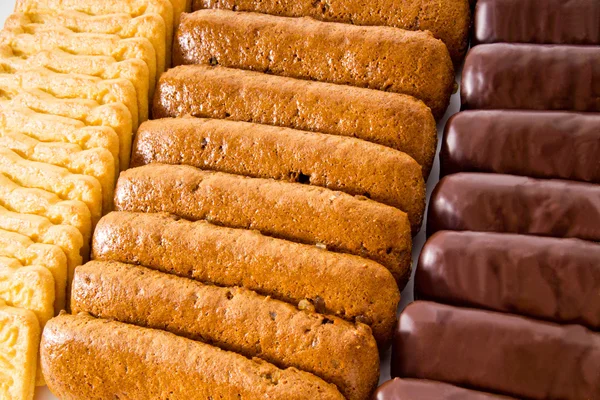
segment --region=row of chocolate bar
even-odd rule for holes
[[[421,253],[415,279],[416,301],[401,314],[393,346],[391,375],[396,378],[379,388],[375,399],[454,398],[488,400],[510,397],[533,399],[600,399],[600,243],[600,128],[600,2],[594,0],[478,0],[475,11],[474,45],[464,64],[461,92],[463,111],[448,120],[440,153],[441,179],[429,203],[427,230],[429,238]]]

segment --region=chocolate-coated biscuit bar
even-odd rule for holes
[[[520,175],[541,178],[555,178],[600,183],[600,114],[550,111],[482,110],[471,110],[455,114],[447,123],[440,153],[440,166],[441,176],[462,172],[489,172]]]
[[[600,393],[600,335],[578,325],[561,325],[529,319],[524,317],[450,306],[429,302],[420,301],[410,304],[401,315],[395,337],[391,363],[391,376],[437,380],[475,389],[535,400],[569,400],[596,399]]]
[[[466,59],[462,75],[461,99],[463,109],[516,109],[539,110],[559,110],[593,112],[600,112],[600,46],[537,45],[525,44],[510,44],[498,43],[476,46],[470,51]]]
[[[428,214],[427,234],[431,235],[439,230],[463,230],[501,232],[560,237],[571,237],[594,241],[600,241],[600,185],[562,180],[543,180],[510,175],[477,173],[460,173],[445,177],[438,184],[432,194]]]
[[[474,38],[474,43],[494,43],[498,42],[519,43],[600,45],[600,2],[592,0],[480,0],[477,3],[474,18],[475,31]]]
[[[563,323],[576,323],[585,325],[595,330],[600,329],[600,256],[600,245],[576,239],[563,239],[496,233],[440,231],[433,235],[426,243],[421,253],[415,279],[415,291],[418,298],[453,304],[513,313]]]
[[[421,379],[407,379],[395,378],[386,382],[377,389],[372,400],[457,400],[509,400],[509,397],[490,394],[486,393],[462,388],[446,383]]]

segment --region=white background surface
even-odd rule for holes
[[[438,125],[438,150],[443,128],[448,117],[459,111],[460,105],[459,95],[456,94],[452,96],[451,104],[444,119]],[[416,265],[417,259],[425,240],[425,223],[422,230],[414,239],[413,254],[413,270]],[[15,0],[0,0],[0,22],[3,24],[6,18],[12,11],[14,7]],[[439,172],[439,161],[437,156],[428,182],[428,200],[432,190],[438,180]],[[381,368],[381,375],[380,384],[386,381],[390,378],[389,365],[390,350],[383,356]],[[413,299],[412,284],[412,280],[402,294],[402,299],[400,309],[404,308]],[[36,394],[35,400],[55,400],[56,398],[45,388],[38,388]],[[74,364],[73,368],[77,368]]]

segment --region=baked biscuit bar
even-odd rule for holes
[[[125,13],[135,18],[145,15],[160,15],[164,22],[166,38],[167,67],[170,59],[171,52],[171,48],[173,41],[174,17],[175,19],[173,3],[178,5],[184,0],[171,0],[173,4],[168,0],[103,0],[101,3],[96,0],[16,0],[15,11],[19,12],[28,13],[43,11],[78,11],[91,16],[100,16],[110,14],[111,20],[114,14],[120,14]]]
[[[410,95],[421,100],[430,107],[435,117],[439,120],[446,111],[454,84],[454,69],[446,46],[429,32],[416,32],[381,26],[371,27],[334,23],[325,23],[307,18],[291,18],[252,13],[241,13],[224,10],[203,10],[183,15],[174,41],[173,54],[173,64],[204,64],[251,70],[289,77],[349,85]]]
[[[437,145],[437,131],[435,121],[430,111],[424,103],[409,96],[366,89],[301,80],[227,68],[199,65],[178,67],[168,71],[161,76],[154,100],[153,118],[178,117],[190,114],[197,117],[226,119],[251,122],[343,136],[349,136],[384,145],[404,152],[416,160],[423,167],[423,173],[426,178],[431,168]]]
[[[103,135],[112,135],[103,128],[112,128],[118,139],[119,166],[122,171],[128,167],[130,155],[132,135],[132,119],[129,110],[121,103],[100,104],[96,101],[84,99],[59,99],[40,90],[28,90],[8,91],[0,87],[0,99],[6,100],[2,108],[7,105],[27,107],[39,113],[49,114],[81,121],[95,132],[104,129]]]
[[[56,26],[63,27],[76,32],[117,35],[122,38],[130,38],[137,37],[147,39],[155,49],[157,74],[164,72],[166,68],[167,57],[166,48],[166,29],[164,21],[159,14],[145,14],[138,17],[132,17],[128,14],[124,13],[101,15],[95,16],[76,11],[56,11],[37,11],[25,14],[21,13],[15,13],[6,20],[5,26],[19,18],[24,16],[29,23],[42,24],[48,26]]]
[[[127,264],[93,261],[77,268],[73,285],[71,307],[73,313],[86,312],[94,316],[157,329],[163,329],[179,335],[213,344],[225,350],[237,352],[249,358],[259,357],[281,368],[294,367],[314,374],[327,382],[335,384],[348,400],[361,400],[369,397],[379,380],[379,351],[370,329],[361,323],[355,325],[338,318],[299,310],[288,304],[259,295],[246,289],[217,287]],[[180,314],[174,310],[184,310]]]
[[[26,214],[32,214],[45,217],[56,225],[68,225],[73,226],[79,230],[82,235],[84,241],[83,256],[85,258],[89,251],[89,241],[91,237],[91,214],[87,206],[82,201],[63,201],[55,194],[39,189],[25,188],[17,184],[1,173],[0,174],[0,205],[11,211]]]
[[[30,238],[21,234],[0,229],[0,256],[13,258],[19,261],[24,267],[33,266],[46,269],[49,274],[42,274],[41,278],[30,281],[37,285],[37,289],[21,293],[18,297],[21,302],[33,301],[38,295],[37,308],[31,310],[39,317],[45,317],[40,322],[46,321],[65,307],[67,271],[67,259],[64,252],[56,245],[34,243]],[[17,282],[27,279],[27,274],[15,275]],[[11,295],[11,291],[20,290],[16,285],[12,290],[10,286],[5,286],[4,290]],[[4,280],[8,282],[12,275],[8,274]],[[10,298],[3,298],[7,301],[14,303]],[[49,285],[52,290],[45,290]]]
[[[120,176],[115,191],[115,209],[119,211],[146,212],[168,212],[192,220],[205,220],[221,225],[236,228],[255,229],[267,235],[309,244],[322,246],[334,251],[359,255],[376,261],[388,268],[402,289],[410,276],[412,238],[407,215],[398,209],[369,200],[318,187],[199,170],[193,167],[152,164],[124,171]]]
[[[10,211],[5,208],[0,206],[0,229],[21,234],[27,237],[37,243],[49,244],[57,246],[66,254],[68,270],[66,276],[67,286],[72,280],[74,268],[82,264],[83,236],[75,227],[67,225],[54,225],[45,217],[29,214],[18,213]],[[57,272],[54,278],[57,282],[61,279]],[[57,290],[57,299],[60,300],[60,287]]]
[[[35,388],[36,369],[41,330],[35,314],[31,311],[7,306],[4,302],[0,300],[0,361],[0,398],[7,400],[33,400]]]
[[[205,169],[262,178],[271,178],[325,187],[355,195],[361,195],[382,203],[396,207],[408,214],[413,232],[417,232],[421,224],[425,207],[425,184],[420,166],[409,156],[396,150],[357,139],[235,121],[188,118],[147,121],[138,130],[133,147],[131,165],[135,167],[151,163],[184,164]]]
[[[117,322],[92,318],[83,313],[76,316],[62,315],[50,321],[43,333],[41,348],[42,368],[50,390],[61,399],[90,398],[113,398],[117,395],[125,396],[129,399],[160,399],[181,400],[208,398],[232,398],[255,399],[264,398],[310,400],[345,399],[333,384],[328,384],[314,375],[291,368],[283,370],[257,358],[249,359],[235,353],[224,351],[212,346],[158,330],[143,328]],[[94,374],[94,379],[90,379],[90,373]]]
[[[93,258],[100,260],[110,260],[142,265],[149,268],[205,282],[211,282],[219,286],[241,286],[276,299],[297,305],[301,308],[337,316],[352,322],[361,322],[369,325],[380,346],[384,349],[392,336],[400,294],[392,275],[386,268],[370,260],[347,254],[329,252],[316,247],[264,236],[255,231],[220,227],[203,221],[191,222],[164,214],[112,212],[102,218],[96,228],[93,240]]]
[[[409,30],[428,30],[437,38],[443,41],[448,48],[451,57],[455,65],[459,65],[462,61],[466,52],[468,43],[471,17],[470,5],[468,0],[443,0],[439,1],[421,0],[414,0],[406,2],[399,2],[392,0],[381,0],[358,2],[351,0],[331,0],[324,2],[309,0],[193,0],[193,10],[216,8],[240,11],[248,11],[288,17],[310,17],[320,21],[347,23],[356,25],[389,26]]]
[[[86,204],[90,210],[93,226],[98,221],[102,214],[103,209],[110,211],[108,205],[103,206],[102,188],[97,179],[89,176],[70,173],[67,169],[44,163],[30,161],[22,158],[11,150],[0,147],[0,172],[19,184],[25,187],[42,189],[56,194],[65,200],[79,200]]]

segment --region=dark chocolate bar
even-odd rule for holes
[[[392,353],[391,377],[405,377],[437,380],[475,389],[535,400],[557,399],[579,400],[600,398],[600,336],[579,325],[562,325],[532,320],[527,318],[488,311],[461,308],[429,302],[418,301],[409,305],[400,316]]]
[[[475,46],[467,55],[462,75],[461,99],[463,109],[516,109],[539,110],[559,110],[593,112],[600,112],[600,46],[533,45],[525,44],[509,44],[500,43]]]
[[[595,0],[478,0],[474,17],[475,32],[474,37],[475,44],[504,42],[513,43],[566,44],[600,45],[600,2]]]
[[[559,239],[522,235],[495,233],[441,231],[433,235],[426,243],[421,253],[415,279],[415,291],[418,298],[462,306],[466,306],[519,314],[562,323],[580,323],[596,330],[600,329],[600,244],[574,239]]]
[[[510,175],[478,173],[459,173],[444,177],[438,184],[432,194],[428,214],[427,234],[431,235],[439,230],[463,230],[516,233],[558,237],[571,237],[600,242],[600,185],[562,180],[543,180]]]
[[[456,114],[447,122],[440,155],[440,166],[441,176],[459,172],[490,172],[520,175],[542,178],[556,178],[600,183],[600,114],[552,111],[472,110]]]
[[[375,400],[473,400],[508,400],[512,398],[475,391],[462,388],[445,383],[434,381],[419,379],[405,379],[396,378],[386,382],[377,389],[373,398]]]

